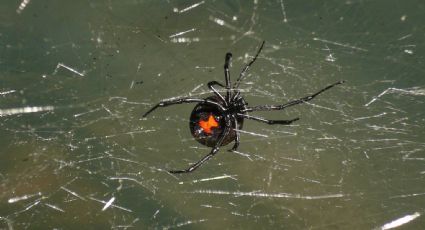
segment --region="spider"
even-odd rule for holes
[[[239,85],[246,75],[247,71],[256,60],[264,46],[265,42],[263,40],[256,54],[249,63],[245,65],[236,81],[232,84],[230,78],[230,74],[229,67],[231,62],[232,54],[226,52],[224,67],[225,85],[215,81],[208,82],[208,88],[212,91],[213,95],[205,98],[198,98],[186,97],[160,101],[143,115],[144,118],[159,107],[165,107],[178,104],[191,103],[197,103],[190,116],[190,122],[189,124],[191,133],[195,139],[201,144],[212,148],[210,152],[197,162],[193,164],[188,168],[183,170],[172,170],[168,172],[175,174],[192,172],[214,156],[219,150],[221,146],[225,146],[234,141],[234,144],[230,151],[236,151],[240,143],[240,135],[238,131],[242,129],[244,119],[252,120],[265,123],[271,125],[277,124],[284,125],[288,125],[298,120],[298,117],[290,120],[270,120],[260,117],[249,115],[247,112],[280,110],[309,101],[325,91],[337,85],[344,83],[344,81],[339,81],[326,87],[311,95],[279,105],[264,105],[250,106],[241,95]],[[225,95],[221,94],[216,88],[218,86],[225,89]]]

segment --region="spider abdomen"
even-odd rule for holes
[[[192,136],[201,144],[210,147],[214,147],[218,141],[221,135],[224,130],[226,125],[225,116],[221,110],[217,106],[201,102],[196,105],[193,110],[190,116],[190,121],[189,125]],[[231,123],[230,132],[225,136],[221,146],[224,146],[235,140],[236,136],[235,128],[240,130],[243,125],[243,118],[237,118],[237,128],[233,118],[230,123]],[[219,103],[225,107],[222,101],[215,96],[212,96],[205,99]]]

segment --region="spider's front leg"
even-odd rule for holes
[[[177,104],[190,103],[198,103],[202,102],[207,104],[214,105],[218,107],[223,110],[224,110],[223,106],[216,102],[209,100],[205,99],[193,98],[179,98],[171,100],[163,101],[162,101],[157,104],[154,106],[144,114],[143,113],[142,117],[146,117],[149,114],[155,110],[160,107],[165,107]]]
[[[226,89],[226,98],[228,103],[230,103],[231,97],[231,85],[230,74],[229,67],[231,62],[232,54],[230,53],[226,53],[225,60],[224,68]]]
[[[213,157],[219,150],[219,149],[225,138],[229,133],[230,132],[231,124],[230,119],[226,117],[225,119],[226,121],[226,125],[217,142],[212,149],[210,153],[205,156],[200,160],[196,163],[192,165],[188,168],[184,170],[173,170],[169,171],[170,173],[177,174],[184,173],[188,173],[192,172],[202,165],[204,163]]]
[[[245,114],[239,114],[241,113],[237,114],[239,117],[243,117],[244,118],[253,120],[265,123],[270,125],[279,124],[284,125],[288,125],[300,119],[298,117],[291,120],[271,120],[260,117],[253,116]]]
[[[266,41],[263,41],[260,46],[257,52],[250,62],[243,68],[238,78],[234,84],[233,88],[238,88],[239,86],[239,85],[245,76],[246,73],[253,63],[255,62],[264,46],[265,42]]]
[[[311,95],[301,98],[297,100],[291,101],[285,104],[279,105],[261,105],[250,107],[245,107],[247,108],[241,111],[243,112],[262,111],[281,110],[282,110],[288,107],[304,103],[309,101],[313,99],[320,94],[328,90],[337,85],[342,84],[346,81],[342,80],[328,86]]]
[[[225,106],[229,105],[228,104],[226,100],[217,90],[217,89],[214,88],[215,84],[216,85],[220,86],[224,88],[226,87],[220,83],[216,81],[211,81],[207,83],[208,87],[211,91],[213,91],[214,94],[221,99]]]

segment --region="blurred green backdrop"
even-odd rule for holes
[[[1,1],[0,11],[0,229],[101,229],[359,229],[388,228],[402,224],[404,229],[419,229],[425,225],[425,137],[424,120],[425,3],[421,1],[374,0],[350,1],[277,0],[271,1],[150,1],[138,0],[116,1],[52,1]],[[145,120],[140,116],[161,99],[183,96],[207,97],[210,93],[205,85],[209,80],[224,81],[223,68],[225,52],[232,52],[234,56],[231,71],[233,79],[250,59],[262,40],[266,41],[265,48],[241,87],[249,104],[281,104],[307,95],[331,83],[344,79],[346,83],[325,93],[309,103],[277,112],[255,113],[271,119],[302,118],[291,126],[270,126],[252,121],[245,121],[239,153],[229,153],[225,147],[209,162],[192,174],[173,176],[165,170],[186,168],[211,150],[198,144],[189,133],[188,118],[194,105],[179,105],[158,110]]]

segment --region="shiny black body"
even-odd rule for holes
[[[271,120],[247,114],[250,112],[259,111],[282,110],[288,107],[303,103],[312,99],[321,93],[339,84],[341,84],[345,81],[339,81],[320,90],[314,94],[280,105],[261,105],[250,107],[243,98],[239,89],[239,86],[251,65],[255,62],[263,47],[265,42],[263,41],[255,56],[242,70],[236,81],[232,84],[230,80],[230,73],[229,69],[232,53],[227,53],[225,57],[224,71],[225,75],[225,85],[215,81],[208,82],[208,86],[214,95],[203,99],[197,98],[179,98],[160,102],[153,107],[142,116],[145,117],[157,108],[178,104],[189,103],[197,103],[190,116],[190,129],[192,134],[197,141],[202,144],[212,148],[210,152],[200,160],[186,169],[168,171],[171,173],[185,173],[192,172],[215,155],[221,146],[224,146],[234,141],[231,151],[236,151],[240,142],[240,136],[239,132],[242,128],[244,119],[249,119],[265,123],[270,125],[277,124],[288,125],[300,118],[296,118],[289,120]],[[213,114],[219,125],[215,128],[211,134],[205,132],[199,126],[199,121],[206,119],[211,114]],[[225,95],[223,95],[214,87],[218,86],[224,89]]]
[[[197,141],[203,145],[210,147],[214,147],[218,141],[223,132],[226,125],[226,116],[231,116],[232,110],[221,111],[217,106],[206,103],[201,102],[196,105],[191,114],[190,117],[189,127],[192,135]],[[222,140],[221,146],[227,145],[235,140],[237,135],[237,131],[242,129],[243,125],[243,117],[236,117],[233,119],[231,119],[231,127],[229,133],[225,136],[223,142]],[[213,129],[212,134],[205,133],[199,125],[199,120],[207,120],[211,113],[215,118],[219,124],[219,127]],[[205,99],[213,101],[225,106],[223,102],[216,96],[212,96]],[[243,105],[242,109],[245,108],[246,103],[241,105]]]

